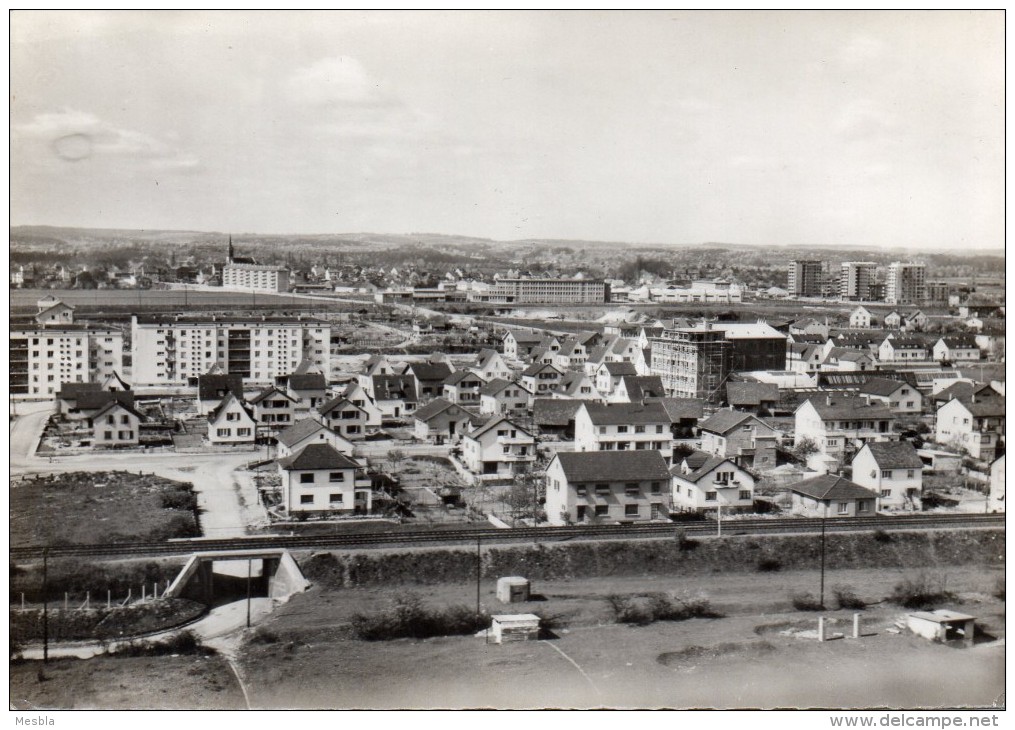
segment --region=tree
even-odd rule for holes
[[[796,445],[793,451],[796,456],[805,462],[811,455],[818,453],[820,449],[815,439],[811,437],[803,437]]]
[[[514,476],[514,482],[503,500],[511,511],[513,521],[523,518],[530,517],[536,522],[541,518],[541,506],[544,498],[542,478],[530,468],[520,469]]]
[[[391,466],[394,471],[407,457],[406,453],[399,449],[391,449],[387,455],[387,460]]]

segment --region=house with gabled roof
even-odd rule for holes
[[[886,328],[895,329],[900,329],[903,322],[903,316],[897,311],[894,310],[884,317],[883,323]]]
[[[268,386],[250,399],[248,403],[252,407],[258,430],[258,435],[275,435],[278,431],[291,425],[296,420],[297,400],[277,386]]]
[[[820,365],[820,371],[847,372],[865,372],[875,370],[877,363],[876,357],[868,351],[841,347],[832,347],[825,356],[824,360]]]
[[[754,414],[737,411],[728,408],[719,410],[698,425],[702,450],[713,455],[731,459],[740,466],[766,469],[775,466],[778,434],[770,425]]]
[[[555,398],[566,398],[588,400],[603,400],[603,396],[598,390],[590,377],[581,371],[570,371],[564,375],[557,390],[550,395]]]
[[[366,415],[365,427],[370,428],[378,428],[382,425],[383,417],[381,410],[374,401],[360,382],[354,381],[348,384],[344,390],[339,394],[364,411]]]
[[[676,511],[699,511],[726,508],[750,509],[753,505],[755,480],[751,474],[730,459],[718,456],[710,456],[693,468],[685,459],[682,464],[671,467],[672,508]]]
[[[797,342],[788,342],[787,347],[787,355],[786,370],[806,374],[817,372],[821,367],[824,357],[824,351],[822,345]]]
[[[904,380],[896,380],[885,378],[870,378],[857,391],[858,395],[867,397],[870,402],[879,402],[887,406],[899,416],[913,416],[918,415],[922,412],[923,396],[917,388]]]
[[[546,398],[534,398],[532,402],[533,420],[541,437],[557,438],[567,440],[573,439],[575,432],[575,416],[584,404],[593,401],[586,401],[567,399]]]
[[[903,329],[909,331],[920,330],[927,324],[927,317],[922,311],[917,310],[904,316]]]
[[[454,368],[447,362],[439,361],[428,361],[411,363],[406,370],[405,374],[413,378],[416,396],[419,403],[425,403],[432,399],[441,397],[445,380],[454,372]]]
[[[47,300],[40,300],[40,307],[38,312],[34,316],[35,321],[43,326],[72,324],[74,320],[74,314],[75,308],[71,305],[65,303],[54,298],[46,298],[52,299],[52,303],[42,306],[42,302]]]
[[[285,388],[288,395],[293,398],[296,403],[296,411],[297,417],[307,416],[327,399],[327,382],[325,376],[319,372],[294,373],[294,372],[276,379],[278,385]]]
[[[878,349],[878,360],[882,363],[901,363],[924,362],[928,360],[928,353],[926,344],[919,338],[901,336],[893,338],[886,338],[880,345]]]
[[[991,462],[996,457],[999,445],[1004,438],[1005,418],[1005,398],[998,395],[990,395],[974,391],[971,395],[965,398],[954,398],[937,408],[935,423],[935,441],[958,450],[963,449],[973,458]]]
[[[862,306],[858,306],[850,313],[849,320],[849,325],[851,329],[870,329],[876,321],[869,310]]]
[[[463,463],[474,474],[484,477],[509,477],[518,472],[523,472],[536,461],[536,444],[534,435],[527,429],[522,427],[504,416],[494,416],[485,423],[464,434],[461,443]]]
[[[939,338],[932,347],[933,360],[944,363],[965,362],[975,362],[981,360],[981,352],[974,335],[950,335]]]
[[[637,376],[637,371],[633,362],[606,361],[599,365],[594,375],[596,388],[604,397],[610,397],[624,376]]]
[[[462,369],[451,373],[443,383],[442,397],[451,402],[466,406],[478,406],[480,399],[480,392],[486,381],[482,376],[470,369],[466,370]]]
[[[359,462],[340,452],[327,443],[312,443],[291,454],[277,460],[277,467],[282,480],[282,504],[287,514],[315,514],[320,516],[350,514],[369,514],[372,506],[372,494],[369,480],[362,475],[362,466]]]
[[[416,391],[416,380],[412,375],[408,374],[400,375],[374,375],[371,380],[372,384],[373,400],[382,415],[382,419],[400,419],[410,416],[417,408],[419,403]]]
[[[219,405],[227,393],[231,393],[242,401],[243,397],[243,381],[240,375],[208,371],[210,372],[198,376],[198,396],[197,403],[198,413],[202,415],[206,414]]]
[[[881,509],[919,509],[922,490],[923,461],[910,441],[872,442],[865,444],[852,459],[852,480],[861,486],[869,489],[878,495],[879,505]]]
[[[455,441],[474,424],[482,423],[483,419],[458,405],[450,402],[443,398],[436,398],[417,409],[413,415],[415,437],[420,440],[440,444],[450,441]]]
[[[313,417],[300,420],[277,434],[277,453],[279,457],[288,456],[299,451],[306,446],[316,443],[329,445],[340,452],[351,457],[354,453],[354,444]]]
[[[794,513],[810,517],[852,517],[873,516],[876,512],[877,494],[843,477],[830,474],[824,474],[789,485],[787,488],[792,496],[792,509]]]
[[[662,398],[666,396],[666,392],[663,386],[661,376],[657,375],[623,375],[609,398],[610,402],[619,403],[631,403],[640,402],[650,399]]]
[[[545,508],[548,522],[554,526],[594,522],[639,522],[668,519],[670,495],[670,474],[667,460],[656,450],[614,451],[592,452],[558,452],[547,467],[544,478],[546,495]]]
[[[92,430],[92,446],[98,448],[111,448],[129,446],[138,446],[140,438],[140,424],[146,421],[146,417],[134,408],[133,404],[112,399],[103,407],[92,414],[88,419],[88,423]]]
[[[562,370],[550,364],[534,363],[522,371],[520,379],[523,386],[537,397],[549,397],[552,392],[557,390],[564,374]]]
[[[251,444],[255,442],[257,425],[252,408],[230,391],[223,398],[217,407],[207,415],[207,433],[209,443],[234,445],[243,444]]]
[[[746,382],[728,382],[726,388],[726,402],[730,407],[757,415],[770,415],[778,405],[780,398],[778,385],[774,383]]]
[[[813,468],[817,468],[820,462],[821,470],[833,470],[847,460],[864,444],[871,441],[889,441],[899,439],[894,429],[897,418],[893,411],[881,403],[871,403],[865,398],[828,392],[812,396],[798,406],[794,415],[794,447],[798,446],[805,440],[812,439],[818,450]]]
[[[350,441],[360,440],[366,437],[369,415],[365,409],[358,406],[344,396],[340,395],[327,401],[316,410],[316,418],[329,428]]]
[[[575,415],[575,451],[593,451],[658,450],[668,462],[672,456],[672,439],[670,427],[670,419],[663,406],[657,402],[607,403],[585,402]]]
[[[484,385],[480,390],[479,412],[483,415],[507,415],[526,411],[531,407],[532,395],[524,386],[517,382],[497,378]]]
[[[555,353],[553,363],[557,368],[563,371],[567,371],[575,369],[583,369],[584,364],[590,352],[578,337],[569,337],[562,341],[560,349]]]
[[[534,332],[528,332],[520,330],[510,330],[502,337],[503,351],[505,356],[518,360],[527,360],[534,348],[538,347],[544,336]]]
[[[513,375],[513,371],[507,366],[502,355],[495,350],[491,349],[483,349],[478,353],[476,364],[469,369],[483,378],[484,382],[497,378],[510,379]]]
[[[696,428],[703,415],[703,401],[693,398],[665,397],[663,398],[649,398],[645,402],[657,402],[662,406],[670,421],[671,436],[675,439],[689,439],[694,437],[696,433]]]

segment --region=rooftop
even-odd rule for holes
[[[356,469],[360,467],[359,463],[341,453],[329,444],[315,443],[305,447],[295,454],[278,460],[278,464],[286,470]]]
[[[874,499],[878,496],[873,492],[843,477],[829,474],[825,474],[788,485],[790,491],[824,501],[859,499]]]
[[[667,463],[658,450],[633,450],[629,451],[560,452],[554,458],[559,460],[568,482],[625,482],[647,480],[669,480],[670,475]]]

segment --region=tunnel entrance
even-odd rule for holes
[[[194,553],[166,592],[164,596],[187,598],[214,607],[246,598],[248,594],[248,573],[250,597],[268,597],[282,601],[286,600],[294,593],[306,590],[310,585],[287,550],[243,550],[227,552]]]

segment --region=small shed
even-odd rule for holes
[[[507,615],[493,615],[490,632],[494,643],[500,644],[505,642],[535,640],[539,638],[539,617],[533,614],[511,614]]]
[[[915,633],[928,639],[944,642],[960,641],[967,647],[973,645],[976,617],[947,610],[940,609],[930,612],[920,612],[908,614],[906,618],[908,628]]]
[[[498,579],[496,592],[498,600],[505,603],[525,602],[529,600],[530,592],[530,583],[526,578],[515,576],[513,577],[503,577]]]

